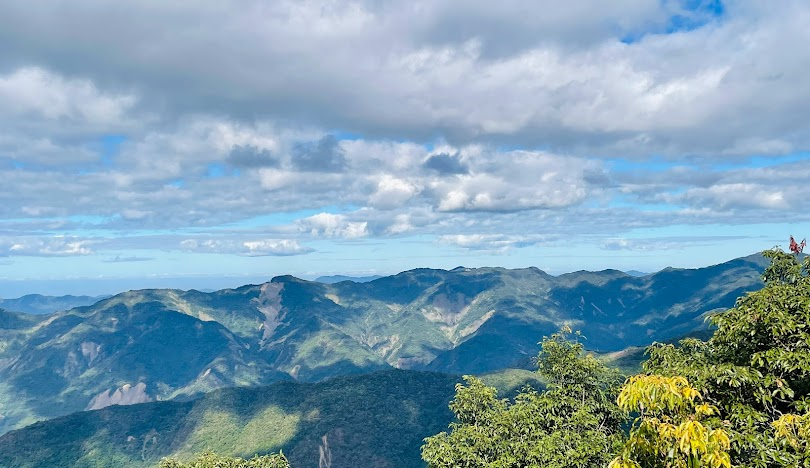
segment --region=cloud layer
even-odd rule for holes
[[[603,250],[647,250],[648,245],[681,246],[628,239],[633,230],[674,226],[745,226],[764,222],[808,223],[805,199],[810,128],[810,54],[803,45],[810,42],[810,6],[798,0],[765,5],[760,2],[648,0],[537,2],[429,1],[399,2],[355,1],[202,2],[198,4],[45,0],[41,2],[10,2],[0,6],[0,202],[0,256],[99,256],[113,264],[153,258],[131,252],[141,249],[192,254],[215,253],[247,257],[313,255],[325,246],[416,238],[448,248],[503,253],[530,246],[552,245],[572,236],[594,237]]]

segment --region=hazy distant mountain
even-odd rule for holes
[[[357,283],[364,283],[376,280],[383,277],[378,275],[358,277],[352,276],[335,275],[330,276],[321,276],[315,279],[314,281],[322,283],[331,284],[338,283],[344,281],[351,281]]]
[[[676,337],[704,326],[704,313],[732,306],[739,295],[761,287],[760,273],[767,261],[758,255],[696,270],[668,269],[640,278],[614,270],[569,273],[555,278],[535,268],[512,270],[497,268],[417,269],[365,283],[345,282],[325,284],[282,275],[268,283],[212,292],[161,290],[131,291],[82,307],[30,321],[8,313],[9,326],[0,331],[0,433],[35,421],[79,410],[188,396],[221,387],[262,385],[286,378],[312,383],[333,376],[391,368],[420,369],[454,373],[480,373],[528,364],[538,350],[537,342],[566,323],[584,332],[591,350],[612,351]]]
[[[628,274],[628,275],[636,277],[643,277],[649,275],[650,273],[638,271],[639,270],[629,270],[624,272]]]
[[[74,296],[70,295],[62,296],[47,296],[36,294],[30,294],[14,299],[0,299],[0,308],[19,312],[23,312],[31,314],[47,314],[59,311],[63,311],[77,307],[92,305],[100,300],[111,296]]]
[[[11,341],[7,337],[21,333],[40,322],[43,318],[27,314],[5,310],[0,307],[0,338],[0,342],[7,343]]]

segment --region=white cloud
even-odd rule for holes
[[[180,242],[180,249],[189,252],[203,253],[234,254],[246,256],[282,256],[299,255],[313,252],[313,249],[300,245],[296,240],[276,239],[268,239],[249,241],[244,241],[225,239],[187,239]]]
[[[758,184],[746,183],[727,183],[714,185],[710,187],[689,189],[682,195],[670,197],[674,202],[681,200],[694,205],[711,206],[719,209],[732,208],[761,208],[777,210],[788,208],[788,203],[785,194],[780,188]]]
[[[260,170],[260,182],[263,189],[270,190],[278,190],[308,182],[309,177],[303,174],[285,170],[280,170],[268,168],[264,168]]]
[[[649,252],[679,250],[683,250],[688,247],[702,245],[706,246],[717,245],[725,242],[746,239],[747,236],[714,235],[708,236],[695,235],[693,236],[665,237],[655,238],[623,238],[619,237],[607,239],[600,243],[600,247],[605,250],[623,250],[641,252]]]
[[[99,159],[99,155],[85,146],[74,144],[65,144],[61,142],[56,142],[48,136],[28,135],[18,132],[12,133],[7,127],[5,135],[0,129],[0,159],[13,160],[24,163],[53,164],[63,164],[67,163],[78,164],[95,162]]]
[[[810,67],[810,55],[792,45],[807,43],[810,9],[804,1],[788,1],[775,8],[744,0],[727,4],[721,19],[701,10],[689,11],[678,1],[628,0],[608,4],[593,0],[558,3],[419,1],[403,5],[365,1],[258,2],[194,5],[127,2],[113,6],[82,0],[70,11],[46,7],[17,3],[2,5],[0,27],[5,33],[0,56],[26,56],[16,62],[38,64],[6,75],[5,96],[15,106],[54,116],[81,116],[95,121],[118,116],[131,106],[135,89],[139,106],[167,119],[190,115],[229,115],[241,120],[278,120],[309,128],[338,128],[364,135],[431,140],[441,136],[463,143],[471,141],[550,146],[563,153],[643,156],[652,153],[678,157],[685,153],[714,156],[747,147],[745,141],[782,142],[768,148],[805,148],[810,142],[806,120],[801,118],[810,94],[805,78]],[[703,26],[666,35],[672,15],[682,15]],[[161,47],[150,47],[155,29],[176,32],[161,39]],[[223,131],[222,142],[245,140],[237,132]],[[206,54],[189,54],[189,50],[205,50]],[[619,41],[634,36],[635,43]]]
[[[456,234],[452,235],[445,235],[439,236],[438,241],[441,243],[453,245],[470,250],[478,250],[485,251],[504,252],[513,247],[524,247],[550,241],[556,238],[556,236],[546,235],[513,235],[491,234]]]
[[[394,235],[406,233],[415,229],[415,228],[411,223],[411,217],[407,214],[397,214],[392,223],[384,230],[388,234]]]
[[[260,241],[252,241],[244,242],[243,245],[247,250],[247,256],[253,256],[280,255],[296,255],[314,251],[310,248],[304,247],[294,240],[262,240]]]
[[[51,120],[65,119],[82,121],[92,125],[114,123],[123,119],[125,114],[137,101],[132,94],[121,94],[115,95],[102,93],[89,79],[66,79],[59,75],[39,67],[19,68],[12,73],[0,77],[0,114],[24,115],[32,112]]]
[[[575,205],[585,200],[591,190],[590,183],[586,180],[587,172],[598,170],[600,166],[596,162],[540,153],[516,151],[517,152],[487,154],[471,160],[473,174],[435,180],[432,185],[437,198],[437,210],[442,211],[507,211],[546,208],[553,209]]]
[[[94,241],[72,237],[58,236],[42,237],[37,238],[31,237],[0,238],[0,256],[28,256],[51,257],[74,256],[90,255],[94,251],[90,248]]]
[[[44,6],[12,1],[0,5],[0,166],[0,234],[15,241],[3,244],[6,254],[82,255],[110,248],[111,242],[75,244],[89,228],[138,246],[155,246],[140,233],[156,231],[177,246],[177,230],[202,230],[192,250],[251,255],[305,253],[308,239],[356,239],[389,236],[435,236],[446,244],[496,251],[521,245],[526,231],[540,234],[598,232],[610,246],[633,228],[759,222],[779,216],[806,221],[806,163],[781,157],[810,149],[810,124],[805,117],[810,100],[810,53],[794,45],[809,42],[810,7],[803,1],[787,1],[776,7],[750,1],[726,2],[722,18],[683,9],[682,2],[650,0],[539,2],[426,1],[403,3],[363,1],[267,2],[183,4],[77,0],[70,9],[51,8],[58,0],[44,0]],[[673,14],[683,14],[706,26],[664,35]],[[637,161],[640,169],[612,169],[612,157]],[[770,161],[755,169],[745,169],[751,155]],[[55,232],[79,238],[47,244]],[[233,224],[254,226],[269,217],[268,225],[241,232]],[[172,31],[155,47],[155,30]],[[120,141],[108,147],[105,138],[116,135]],[[229,230],[225,240],[211,227]],[[665,168],[649,162],[652,154]]]
[[[323,212],[300,220],[297,223],[298,227],[301,232],[308,233],[313,236],[334,237],[345,239],[356,239],[368,236],[368,223],[349,221],[345,215],[327,213]]]
[[[622,250],[648,252],[671,250],[682,246],[677,243],[664,240],[648,239],[638,239],[612,238],[602,242],[600,247],[605,250]]]
[[[369,199],[369,206],[381,209],[392,209],[402,206],[422,190],[415,184],[405,180],[396,178],[390,175],[386,174],[378,181],[376,190]]]

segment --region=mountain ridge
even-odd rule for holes
[[[0,299],[0,308],[20,312],[31,314],[48,314],[60,311],[68,310],[77,307],[91,305],[103,299],[110,297],[109,295],[93,296],[88,296],[84,295],[80,296],[69,295],[57,296],[50,296],[38,294],[27,294],[16,298],[6,299]]]
[[[554,277],[536,268],[509,269],[497,268],[416,269],[364,283],[344,282],[325,284],[285,275],[272,278],[269,282],[206,293],[194,290],[150,289],[124,292],[90,305],[20,322],[19,315],[4,314],[17,325],[0,328],[0,433],[37,421],[79,410],[115,404],[192,397],[220,387],[265,385],[280,380],[315,382],[334,376],[397,368],[464,374],[478,374],[510,367],[525,367],[538,350],[537,341],[566,324],[582,331],[594,351],[608,352],[676,337],[704,327],[705,313],[732,306],[738,295],[761,287],[760,275],[766,263],[763,257],[751,256],[700,269],[666,269],[640,279],[615,270],[570,273]]]
[[[357,283],[362,283],[371,281],[384,277],[380,275],[361,276],[333,275],[329,275],[325,276],[319,276],[312,281],[330,284],[345,281],[349,281]]]

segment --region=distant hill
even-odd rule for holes
[[[49,314],[54,312],[67,310],[78,307],[91,305],[110,296],[74,296],[70,295],[62,296],[47,296],[36,294],[31,294],[13,299],[0,299],[0,307],[9,310],[33,314]]]
[[[83,412],[26,427],[0,436],[0,466],[21,468],[99,466],[154,467],[161,457],[170,455],[185,458],[209,448],[220,453],[248,457],[281,449],[295,467],[318,467],[322,450],[332,458],[331,468],[376,467],[422,467],[419,449],[423,438],[445,430],[452,417],[447,407],[459,377],[432,373],[390,370],[385,372],[338,378],[319,384],[281,383],[259,388],[237,388],[218,390],[192,402],[159,402],[125,406],[114,406],[97,411]]]
[[[624,272],[628,274],[628,275],[638,277],[643,277],[649,275],[650,273],[638,271],[639,270],[629,270]]]
[[[357,283],[364,283],[376,280],[383,277],[378,275],[360,277],[337,275],[333,275],[331,276],[321,276],[315,279],[314,281],[322,283],[331,284],[337,283],[345,281],[349,281]]]
[[[194,396],[222,387],[264,385],[281,380],[316,382],[330,377],[396,368],[474,375],[511,367],[528,367],[541,339],[567,324],[582,331],[591,350],[610,352],[681,336],[704,327],[705,313],[731,307],[739,295],[762,287],[760,275],[767,262],[758,254],[702,269],[668,269],[640,278],[615,270],[571,273],[554,277],[534,268],[512,270],[497,268],[416,269],[366,283],[344,282],[325,284],[282,275],[268,283],[212,292],[165,290],[129,291],[87,306],[29,320],[11,313],[0,331],[0,433],[34,422],[85,409]]]
[[[334,378],[318,384],[283,382],[264,387],[220,389],[193,401],[171,401],[109,407],[101,410],[82,412],[32,425],[0,436],[0,466],[24,468],[62,468],[96,466],[154,467],[161,457],[170,456],[185,459],[208,448],[222,454],[247,457],[282,450],[294,467],[318,467],[322,452],[332,458],[330,468],[379,467],[424,467],[419,450],[424,438],[446,429],[452,417],[447,405],[454,395],[460,376],[414,371],[389,370],[375,373]],[[517,369],[482,376],[485,383],[497,387],[501,396],[512,396],[527,383],[539,389],[543,387],[536,373]]]

